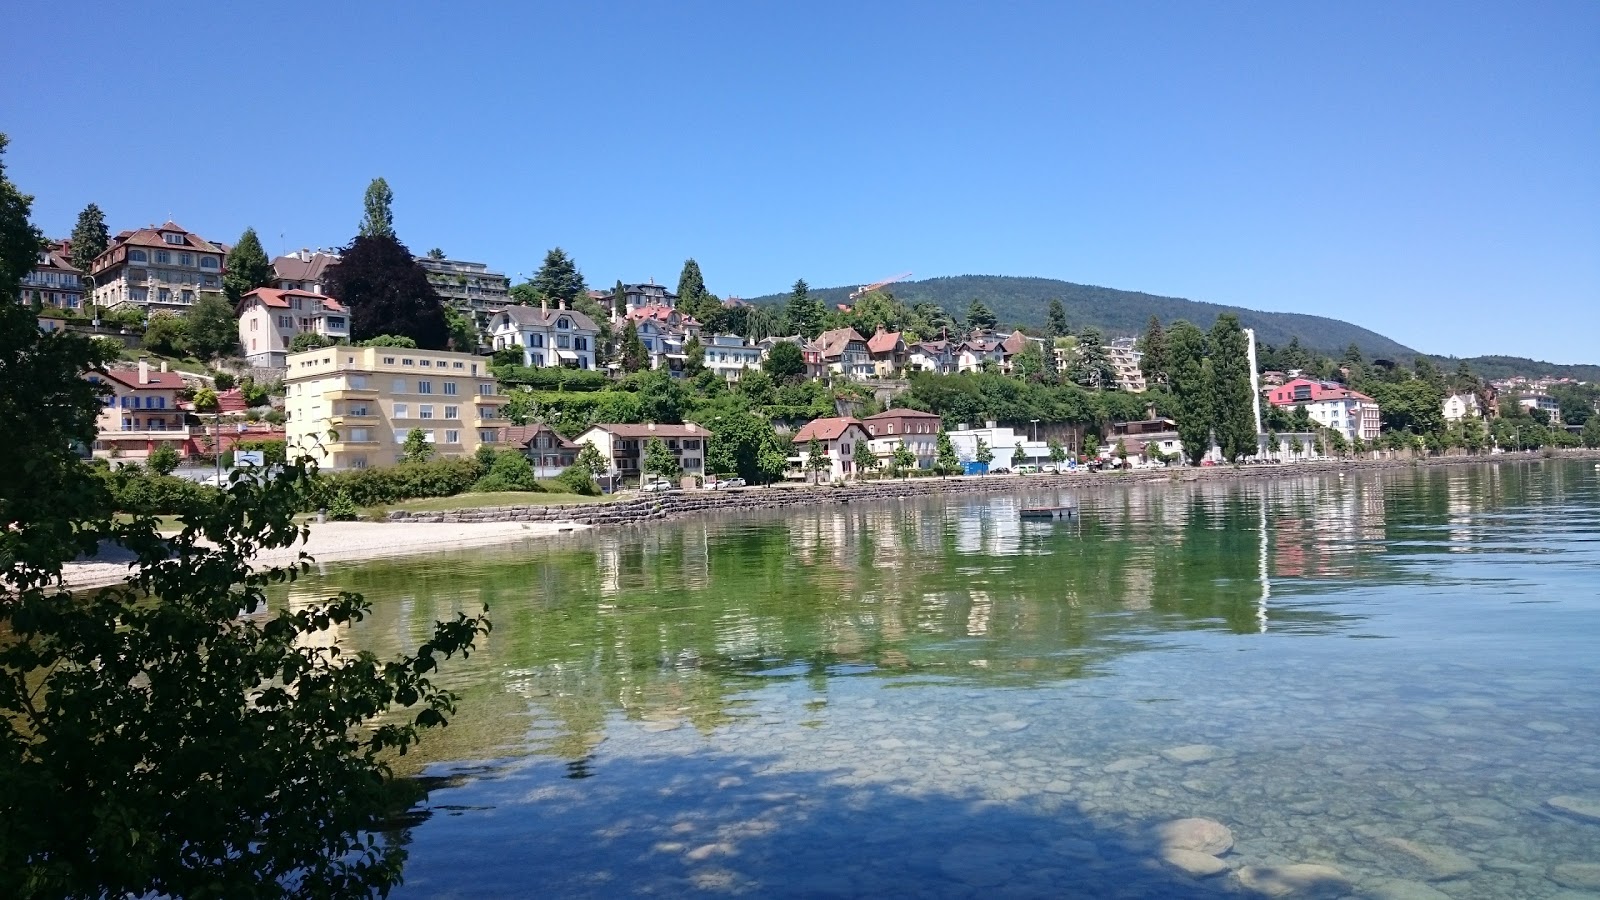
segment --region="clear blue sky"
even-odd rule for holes
[[[434,246],[510,273],[530,273],[552,245],[567,248],[593,286],[648,279],[675,285],[684,258],[697,257],[714,293],[753,296],[785,289],[798,276],[817,286],[865,283],[895,273],[1036,275],[1258,308],[1332,314],[1436,354],[1512,353],[1563,362],[1600,362],[1600,3],[924,3],[283,3],[135,9],[123,3],[23,4],[8,10],[0,44],[0,127],[13,138],[7,162],[47,233],[64,236],[86,202],[100,204],[113,231],[171,218],[209,238],[231,242],[253,225],[270,251],[342,244],[354,233],[367,180],[381,174],[393,186],[398,235],[418,254]]]

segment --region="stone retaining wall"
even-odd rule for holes
[[[1125,473],[1075,473],[1059,475],[983,476],[889,480],[846,485],[734,489],[720,492],[696,491],[632,497],[607,503],[489,507],[455,511],[419,513],[391,511],[389,521],[436,523],[500,522],[570,522],[592,526],[632,524],[722,510],[751,510],[865,502],[927,495],[1000,493],[1039,489],[1110,490],[1137,484],[1291,476],[1332,471],[1353,471],[1537,460],[1538,455],[1508,454],[1503,456],[1443,457],[1421,460],[1335,460],[1290,464],[1150,470]],[[1563,451],[1557,458],[1600,458],[1600,451]]]

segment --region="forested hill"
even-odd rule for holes
[[[1587,382],[1600,382],[1600,365],[1586,364],[1558,364],[1519,357],[1497,356],[1472,357],[1461,359],[1450,357],[1434,357],[1435,362],[1447,371],[1453,371],[1458,363],[1464,361],[1475,374],[1491,380],[1519,376],[1534,378],[1547,376],[1554,377],[1568,377]]]
[[[1312,315],[1267,312],[1034,277],[964,275],[898,283],[887,289],[908,306],[924,302],[937,304],[959,319],[974,299],[981,299],[996,315],[1002,324],[1042,329],[1050,299],[1061,298],[1071,329],[1092,325],[1099,328],[1109,337],[1141,334],[1153,314],[1166,323],[1183,318],[1206,329],[1220,313],[1234,313],[1245,327],[1254,328],[1261,342],[1283,347],[1296,335],[1303,346],[1340,358],[1352,342],[1358,344],[1367,358],[1385,357],[1411,360],[1418,352],[1375,332],[1339,320]],[[846,303],[853,287],[811,288],[811,294],[832,308],[835,303]],[[781,303],[788,294],[753,298],[754,303]]]

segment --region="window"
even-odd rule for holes
[[[538,334],[528,335],[528,342],[527,346],[534,348],[542,348],[544,345],[543,340],[543,336]]]
[[[432,394],[433,382],[426,380],[419,380],[417,383],[417,393],[422,394]]]
[[[366,377],[361,375],[351,375],[347,377],[349,389],[364,390],[366,387]]]
[[[459,406],[448,405],[443,408],[443,418],[449,420],[454,420],[459,418]]]
[[[370,429],[363,427],[349,428],[349,441],[363,443],[370,441]]]
[[[403,366],[414,366],[414,360],[410,358],[403,358],[401,362]]]
[[[277,316],[278,327],[285,329],[293,329],[293,321],[292,317],[284,315]]]
[[[168,251],[162,250],[155,251],[155,262],[159,264],[169,264],[171,261],[171,255]]]
[[[392,386],[392,392],[397,394],[406,393],[406,383],[405,379],[400,379],[393,379]]]
[[[185,243],[183,235],[169,232],[163,232],[162,235],[164,242],[171,245],[182,245]]]
[[[188,253],[181,253],[179,256],[179,263],[185,266],[189,266],[193,265],[193,256]]]
[[[453,364],[453,369],[460,369],[464,368],[464,363],[456,360]]]
[[[202,257],[200,261],[200,267],[203,269],[216,269],[219,267],[216,259],[212,257]]]
[[[587,338],[581,337],[574,338],[573,346],[575,350],[584,351],[588,349],[588,343]]]
[[[396,362],[394,357],[383,357],[383,364],[388,365],[392,365]]]
[[[543,353],[531,353],[532,365],[534,367],[542,367],[544,363]]]
[[[894,434],[895,429],[893,424],[886,424],[886,434],[890,435]]]
[[[479,383],[477,393],[481,396],[491,396],[495,395],[495,386],[491,383]]]
[[[188,304],[193,304],[195,297],[194,291],[190,290],[183,290],[181,293],[183,303]]]
[[[493,429],[480,429],[479,434],[479,440],[483,443],[494,443],[496,440],[496,431]]]
[[[419,365],[422,367],[431,367],[432,363],[430,360],[424,359],[419,360]]]
[[[430,404],[419,405],[419,419],[433,419],[434,407]]]
[[[158,301],[164,303],[169,303],[171,300],[171,291],[167,288],[163,287],[158,289]]]
[[[327,317],[326,321],[328,329],[333,330],[341,330],[345,328],[345,321],[343,317]]]
[[[146,251],[136,249],[130,251],[128,257],[129,261],[143,263],[148,261]]]
[[[564,349],[568,349],[570,344],[570,339],[568,335],[563,334],[557,336],[557,347]]]
[[[445,443],[451,445],[460,444],[460,432],[457,430],[445,430]]]
[[[355,456],[350,459],[350,465],[352,469],[361,470],[365,470],[368,464],[366,456]]]
[[[457,395],[457,383],[453,382],[443,382],[443,393],[448,396],[453,396]]]

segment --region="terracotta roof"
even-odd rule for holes
[[[868,341],[868,349],[871,354],[892,353],[901,342],[901,334],[897,332],[878,331]]]
[[[115,368],[106,370],[106,375],[128,387],[136,389],[155,390],[182,389],[186,386],[181,374],[174,372],[162,372],[153,368],[148,373],[148,383],[141,384],[139,378],[139,370],[135,368]]]
[[[234,388],[217,394],[218,404],[218,410],[225,413],[230,412],[243,412],[249,407],[241,389]]]
[[[1020,352],[1026,345],[1029,339],[1019,330],[1014,332],[1000,343],[1002,347],[1007,353],[1015,353]]]
[[[1269,393],[1269,401],[1276,405],[1294,405],[1305,402],[1316,402],[1353,399],[1358,401],[1375,402],[1371,397],[1337,384],[1313,381],[1309,379],[1299,378],[1277,387],[1273,387]],[[1295,399],[1296,388],[1310,386],[1309,399]]]
[[[275,277],[282,280],[318,282],[322,280],[326,269],[339,261],[339,257],[319,251],[309,254],[309,260],[302,260],[298,255],[280,256],[272,261]]]
[[[302,290],[286,290],[262,287],[245,294],[240,300],[240,309],[248,299],[254,297],[258,299],[266,306],[276,308],[290,308],[289,300],[295,298],[312,299],[320,302],[326,312],[346,313],[347,309],[334,298]]]
[[[44,269],[81,274],[80,270],[73,266],[70,260],[70,241],[66,239],[59,239],[50,242],[49,247],[40,254],[44,258],[35,264],[34,269]]]
[[[627,313],[627,318],[636,320],[645,319],[652,319],[671,324],[675,318],[680,324],[700,324],[693,317],[664,304],[651,304],[630,309]]]
[[[121,231],[112,241],[108,250],[120,245],[143,246],[161,248],[178,247],[212,253],[223,253],[222,248],[190,232],[173,222],[169,221],[160,226],[150,226],[142,229]],[[162,237],[161,232],[176,232],[184,237],[184,244],[169,244]]]
[[[948,352],[950,345],[949,341],[945,340],[930,340],[911,345],[913,349],[920,348],[926,353],[941,354]]]
[[[835,440],[842,436],[851,425],[862,427],[861,421],[853,417],[825,417],[810,421],[793,436],[792,443],[801,444],[808,443],[814,437],[821,441]]]
[[[942,419],[938,414],[905,408],[896,408],[868,417],[864,421],[869,422],[882,419],[901,418],[917,418]]]
[[[826,358],[841,356],[850,342],[865,342],[865,338],[852,327],[846,327],[823,332],[813,342],[814,347]]]
[[[597,331],[597,327],[591,318],[584,314],[571,309],[542,309],[530,306],[511,305],[504,308],[496,316],[503,314],[516,324],[544,327],[552,327],[560,316],[565,316],[573,320],[573,324],[580,330]]]
[[[505,443],[525,447],[541,432],[549,432],[557,438],[562,448],[569,449],[578,449],[580,445],[565,438],[546,423],[538,423],[533,425],[509,426],[500,429],[499,443]]]
[[[591,428],[605,431],[617,437],[631,438],[640,437],[708,437],[710,432],[693,423],[686,423],[681,425],[661,424],[594,424]]]

